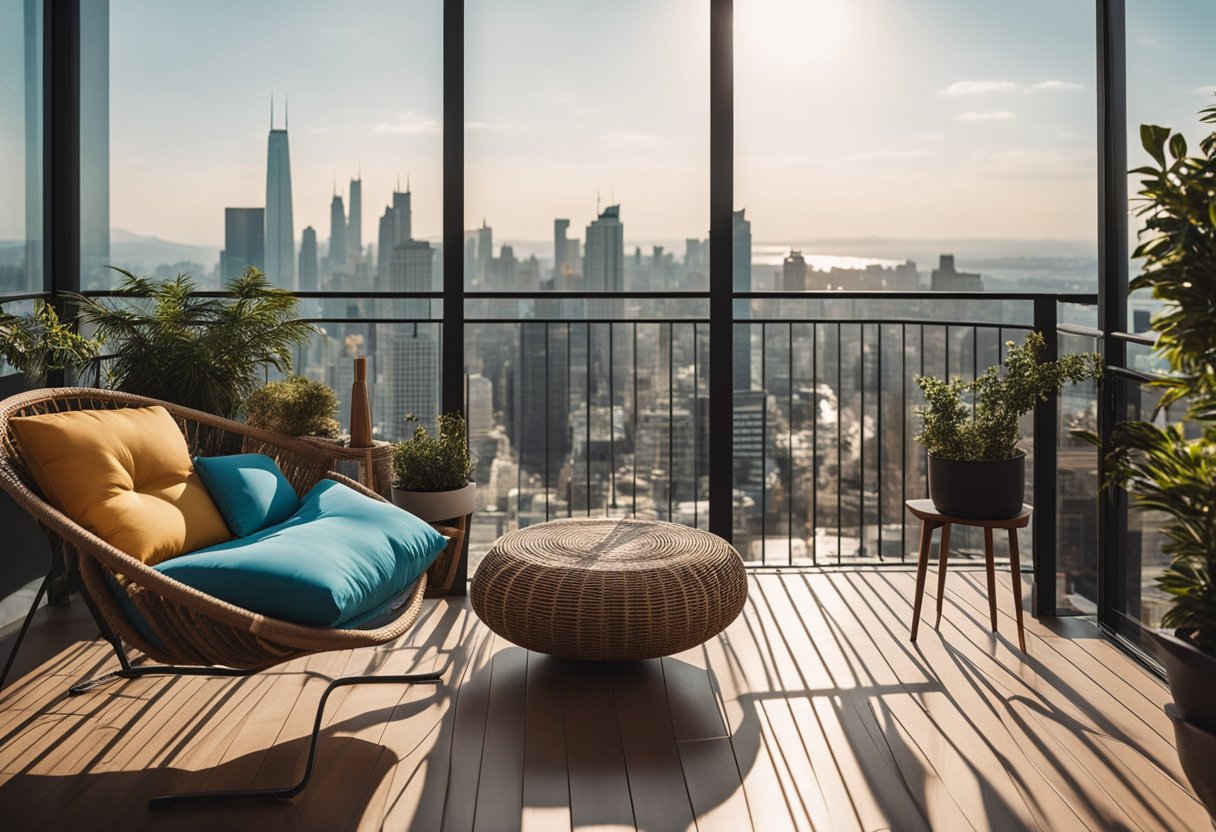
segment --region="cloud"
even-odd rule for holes
[[[1016,113],[1009,111],[972,111],[970,112],[965,112],[957,116],[957,120],[967,122],[990,121],[1002,121],[1011,120],[1016,118]]]
[[[376,126],[375,133],[392,133],[406,135],[437,134],[442,132],[442,124],[434,117],[412,110],[397,114],[397,119],[394,123],[382,122]]]
[[[938,92],[939,96],[953,97],[957,96],[981,94],[985,93],[1017,91],[1021,85],[1013,81],[997,80],[982,80],[980,81],[958,81]]]
[[[610,147],[654,147],[665,143],[663,139],[652,135],[618,131],[607,134],[603,139],[603,143]]]
[[[1203,95],[1211,95],[1216,94],[1216,85],[1205,85],[1203,86],[1197,87],[1192,91],[1196,94]]]
[[[973,156],[968,161],[969,166],[999,177],[1016,178],[1075,179],[1094,176],[1096,169],[1096,155],[1091,149],[1074,152],[1004,151]]]
[[[1006,80],[989,80],[959,81],[951,84],[937,93],[941,97],[955,97],[999,93],[1026,93],[1048,91],[1071,91],[1084,89],[1084,85],[1074,82],[1057,79],[1049,79],[1033,84],[1028,84]]]
[[[1071,91],[1084,89],[1084,85],[1074,82],[1055,79],[1049,79],[1030,86],[1030,90],[1035,91]]]
[[[502,132],[520,129],[521,126],[515,122],[497,122],[477,121],[465,121],[465,126],[466,130],[477,131],[495,131]]]
[[[930,151],[909,149],[907,150],[894,150],[865,152],[849,154],[846,158],[851,161],[859,161],[863,162],[874,161],[900,161],[924,158],[933,155]]]

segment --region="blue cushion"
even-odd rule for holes
[[[315,486],[301,501],[299,509],[287,520],[251,535],[170,559],[155,567],[165,574],[206,593],[246,609],[296,623],[334,627],[365,619],[368,614],[382,609],[414,582],[445,548],[447,540],[425,522],[392,505],[372,499],[328,479]]]
[[[300,504],[298,496],[273,459],[263,454],[238,454],[209,458],[199,457],[194,460],[195,467],[230,530],[235,537],[242,538],[284,521],[296,511]]]

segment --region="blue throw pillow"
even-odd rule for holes
[[[299,509],[288,520],[245,537],[170,559],[156,566],[159,571],[201,591],[251,611],[302,624],[336,627],[355,626],[376,610],[382,610],[419,578],[443,550],[448,541],[428,524],[393,505],[369,498],[336,482],[324,480],[302,499]]]
[[[284,521],[296,511],[300,504],[297,494],[272,458],[261,454],[239,454],[227,456],[194,458],[195,467],[230,530],[235,537],[242,538]]]

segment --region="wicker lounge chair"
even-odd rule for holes
[[[263,453],[273,458],[297,492],[302,494],[324,478],[333,479],[379,501],[384,498],[328,469],[330,458],[321,448],[177,405],[113,391],[77,388],[35,390],[0,401],[0,487],[39,522],[51,541],[54,558],[76,583],[103,636],[113,647],[121,667],[115,671],[71,686],[69,695],[79,695],[110,681],[158,674],[243,676],[312,653],[381,645],[400,638],[417,619],[428,578],[419,577],[402,606],[360,629],[339,629],[302,625],[251,612],[201,592],[175,580],[110,545],[77,524],[42,498],[15,442],[8,420],[16,417],[85,409],[107,409],[161,405],[178,421],[193,456],[213,456],[228,453]],[[324,705],[333,688],[366,683],[440,683],[440,673],[387,676],[351,676],[333,680],[320,699],[304,776],[295,786],[277,789],[174,795],[153,799],[153,806],[235,800],[286,800],[302,792],[311,775]],[[110,589],[122,585],[129,599],[160,643],[156,645],[142,635]],[[53,565],[37,594],[0,679],[1,688],[25,633],[55,570]],[[123,641],[161,664],[131,664]],[[451,538],[448,548],[462,546],[460,530],[436,527]]]

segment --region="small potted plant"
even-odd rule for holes
[[[998,366],[991,367],[973,381],[920,376],[916,380],[925,397],[925,406],[917,411],[922,425],[917,438],[928,450],[929,496],[939,512],[958,518],[1003,520],[1017,515],[1022,508],[1025,485],[1025,452],[1017,447],[1022,438],[1019,420],[1050,394],[1059,391],[1066,382],[1078,382],[1098,377],[1102,368],[1098,354],[1069,354],[1051,362],[1039,360],[1046,347],[1042,334],[1032,331],[1021,346],[1009,341],[1003,374]]]
[[[27,383],[32,387],[42,387],[50,370],[80,369],[97,356],[98,346],[97,341],[85,337],[60,320],[53,306],[42,300],[36,300],[30,315],[13,315],[0,310],[0,356],[7,364],[25,375]]]
[[[1143,272],[1130,283],[1130,290],[1150,290],[1163,305],[1151,322],[1157,335],[1156,352],[1168,365],[1169,373],[1153,383],[1164,392],[1153,414],[1155,420],[1165,407],[1176,404],[1185,411],[1182,423],[1163,426],[1149,422],[1126,422],[1113,426],[1106,487],[1124,487],[1131,495],[1131,508],[1164,513],[1162,549],[1171,561],[1157,578],[1157,586],[1172,599],[1155,638],[1174,701],[1165,707],[1173,723],[1180,762],[1198,796],[1216,820],[1216,697],[1216,562],[1216,380],[1216,325],[1216,214],[1211,197],[1216,179],[1216,131],[1201,140],[1199,153],[1189,156],[1186,140],[1166,127],[1143,125],[1141,131],[1142,145],[1155,163],[1132,171],[1143,176],[1140,192],[1145,223],[1135,256],[1144,260]],[[1216,124],[1216,106],[1203,110],[1202,121]]]
[[[327,385],[301,376],[289,376],[285,379],[270,382],[254,391],[246,400],[243,407],[247,423],[254,427],[295,437],[312,437],[336,442],[340,441],[341,428],[335,417],[338,406],[337,396]]]
[[[393,502],[426,522],[437,522],[467,517],[473,513],[475,486],[471,479],[476,464],[469,451],[463,417],[457,413],[438,415],[438,435],[431,435],[422,424],[417,425],[411,438],[397,443],[393,450],[395,482],[393,489]],[[418,422],[417,418],[411,414],[406,417],[407,424]]]

